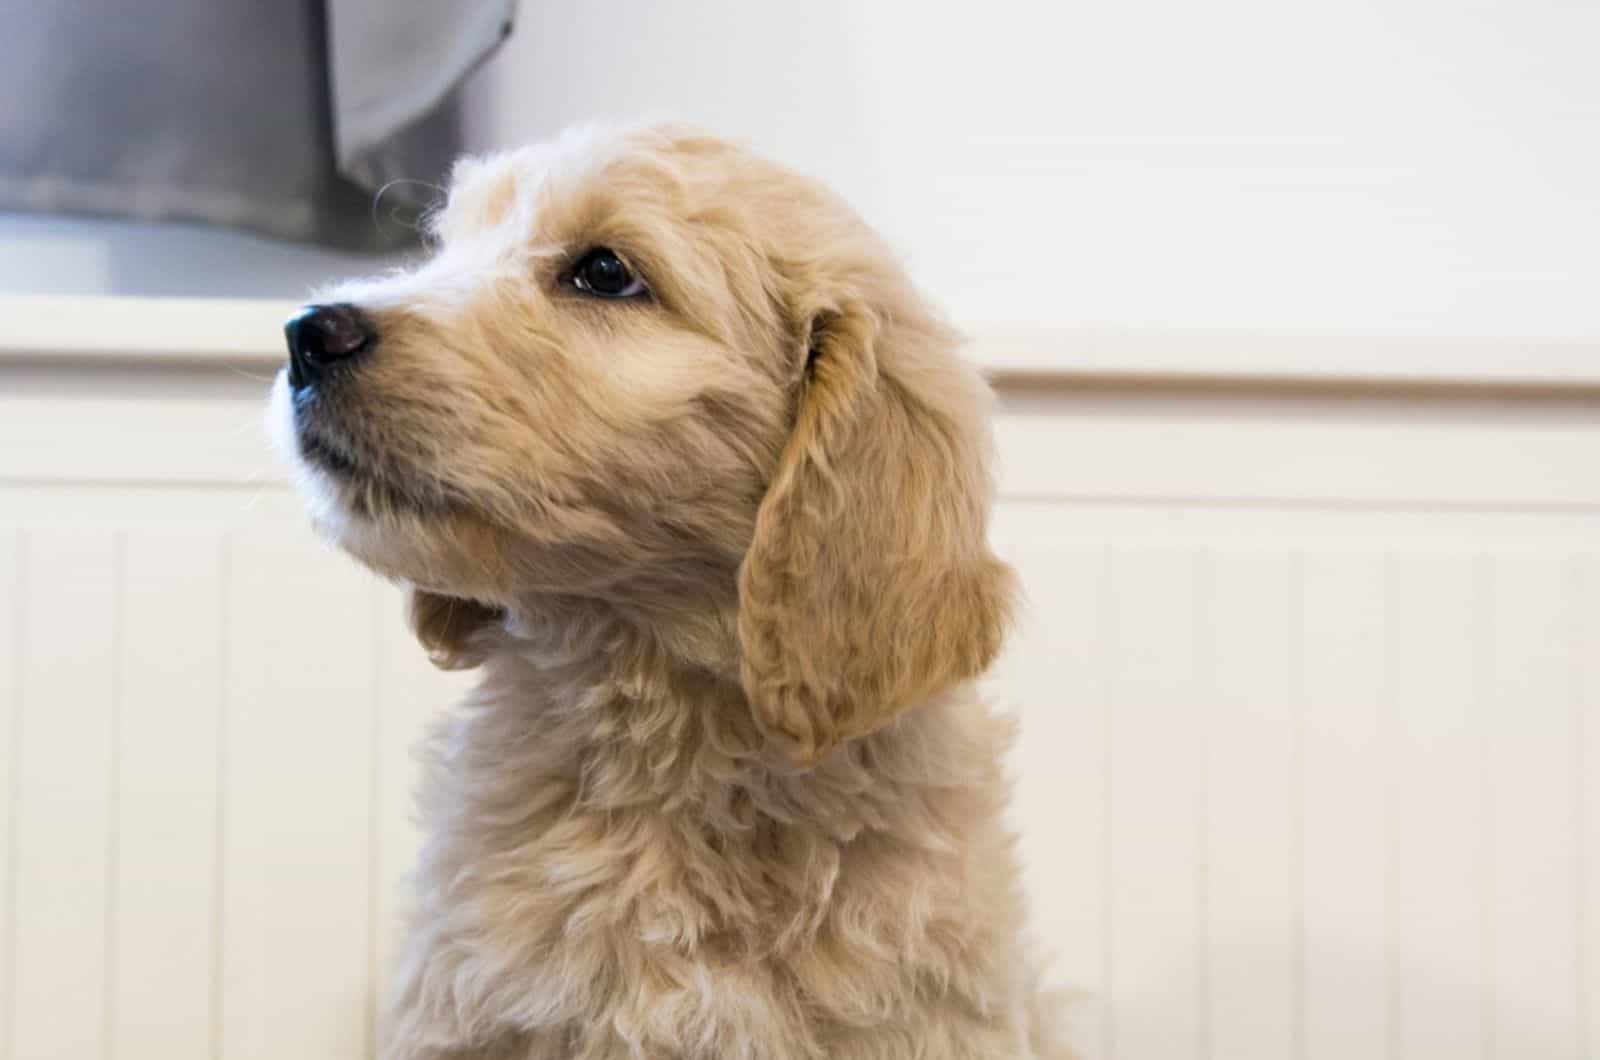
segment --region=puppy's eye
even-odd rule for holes
[[[621,299],[641,296],[649,293],[646,286],[612,250],[602,247],[591,250],[582,257],[571,272],[570,283],[582,292],[599,297]]]

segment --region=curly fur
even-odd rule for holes
[[[482,669],[476,692],[431,735],[421,805],[426,837],[383,1042],[389,1060],[705,1060],[1030,1058],[1050,1053],[1022,945],[1023,911],[1001,766],[1012,728],[983,707],[970,683],[991,663],[1004,634],[1013,578],[985,544],[991,492],[988,392],[941,323],[873,233],[825,189],[719,140],[673,128],[595,132],[458,166],[432,259],[412,270],[341,286],[325,298],[358,304],[379,331],[375,349],[307,394],[277,382],[273,415],[323,533],[376,570],[412,584],[412,625],[438,664]],[[570,264],[594,246],[612,247],[649,282],[651,297],[623,304],[587,298],[568,283]]]

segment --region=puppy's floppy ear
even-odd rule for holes
[[[998,651],[1010,611],[1013,575],[987,548],[986,525],[992,490],[989,466],[988,388],[955,354],[956,338],[903,290],[886,312],[857,299],[840,299],[809,312],[809,361],[792,434],[758,513],[754,541],[740,571],[740,631],[743,682],[761,727],[802,763],[815,763],[842,741],[874,731],[911,706],[986,669]]]
[[[500,609],[474,601],[411,587],[408,591],[408,619],[415,634],[436,666],[447,670],[468,669],[479,665],[494,647],[505,614]]]

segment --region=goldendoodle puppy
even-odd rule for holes
[[[988,390],[882,243],[841,201],[816,184],[719,140],[679,129],[575,133],[557,143],[460,163],[433,227],[435,251],[419,268],[338,287],[289,323],[290,363],[275,385],[271,415],[322,533],[370,568],[409,585],[414,629],[440,665],[481,669],[477,691],[432,734],[421,808],[427,834],[384,1036],[386,1057],[691,1060],[1027,1058],[1046,1053],[1020,936],[1022,913],[1001,762],[1011,729],[981,704],[971,683],[996,656],[1006,625],[1013,580],[985,543],[991,488]]]

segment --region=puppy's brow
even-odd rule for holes
[[[453,180],[448,200],[438,219],[441,233],[454,233],[488,230],[504,222],[514,206],[518,193],[517,167],[496,161],[459,166]]]

